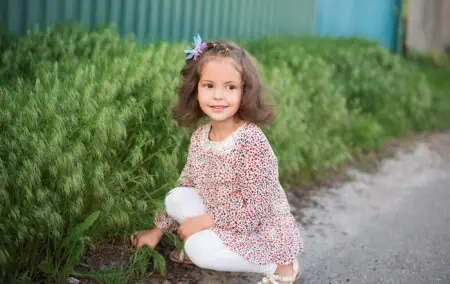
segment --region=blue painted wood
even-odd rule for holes
[[[316,10],[316,32],[321,35],[328,36],[357,36],[366,38],[377,41],[387,48],[394,51],[397,50],[397,37],[398,25],[401,14],[401,0],[318,0]]]

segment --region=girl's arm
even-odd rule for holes
[[[188,152],[187,160],[185,165],[181,173],[177,183],[177,187],[195,187],[194,179],[193,176],[192,161],[196,158],[194,152],[196,148],[198,143],[199,137],[198,137],[201,131],[199,127],[192,135],[190,139],[190,142]]]
[[[240,232],[249,232],[254,231],[263,219],[273,215],[275,212],[273,207],[274,201],[280,186],[278,176],[278,165],[277,160],[267,139],[262,132],[257,132],[250,141],[243,143],[238,164],[243,166],[237,172],[237,180],[240,191],[238,196],[233,196],[241,202],[232,202],[227,206],[217,207],[211,213],[215,226],[219,226],[228,229],[236,229]]]
[[[192,165],[191,167],[192,161],[192,154],[194,136],[192,136],[191,139],[186,163],[179,177],[176,187],[194,187],[194,184],[192,176]],[[153,220],[155,224],[155,226],[166,232],[171,232],[176,231],[179,227],[178,223],[164,212],[159,212],[161,213],[156,214]]]
[[[191,236],[191,235],[201,231],[209,229],[213,226],[213,222],[212,217],[208,214],[198,216],[187,219],[182,225],[181,224],[177,231],[181,238],[182,239],[184,240]]]
[[[194,181],[192,175],[192,168],[191,164],[192,164],[191,146],[190,148],[187,160],[185,165],[179,177],[176,187],[194,187]]]

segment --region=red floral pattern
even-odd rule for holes
[[[287,200],[286,195],[279,182],[278,173],[278,161],[266,137],[260,128],[252,123],[246,123],[222,143],[229,147],[215,147],[216,142],[209,141],[208,137],[211,125],[206,124],[195,131],[191,138],[187,162],[180,176],[178,186],[193,187],[197,189],[207,209],[214,221],[214,225],[212,229],[224,243],[229,248],[251,262],[262,265],[271,263],[284,264],[291,263],[303,249],[303,241]],[[179,225],[165,213],[157,214],[154,219],[156,226],[166,231],[175,231]]]

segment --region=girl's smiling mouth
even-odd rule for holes
[[[218,111],[225,110],[223,109],[227,108],[227,106],[217,105],[219,106],[210,106],[213,110]]]

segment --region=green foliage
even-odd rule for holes
[[[432,127],[442,130],[446,130],[450,129],[450,68],[439,68],[427,66],[419,65],[419,66],[423,71],[427,78],[432,88],[434,96],[433,95],[432,111],[433,115],[431,116],[432,122]]]
[[[423,74],[414,66],[399,56],[392,55],[389,51],[374,43],[357,39],[341,40],[337,39],[311,40],[303,42],[302,46],[313,54],[321,57],[329,63],[335,70],[334,79],[344,86],[346,96],[348,104],[351,109],[358,109],[373,116],[382,126],[388,135],[403,135],[411,131],[423,129],[429,125],[429,112],[431,105],[431,91]],[[334,48],[326,48],[330,46]]]
[[[345,143],[340,135],[352,117],[345,105],[345,100],[338,86],[329,83],[332,74],[330,69],[324,61],[319,58],[315,58],[301,50],[289,45],[279,46],[271,46],[269,41],[269,45],[256,43],[266,50],[257,58],[263,63],[265,79],[272,90],[272,97],[276,106],[277,116],[275,124],[268,129],[268,134],[279,159],[281,179],[286,182],[294,182],[301,174],[303,178],[308,178],[320,169],[331,167],[344,160],[348,157],[348,150]]]
[[[424,53],[410,49],[407,52],[407,58],[411,61],[417,64],[421,67],[431,67],[435,69],[444,68],[450,68],[450,48],[443,51],[433,52]]]
[[[115,34],[110,44],[111,53],[83,59],[74,64],[68,59],[34,59],[27,65],[28,71],[20,75],[16,81],[0,88],[0,126],[2,130],[0,137],[0,197],[0,241],[2,245],[0,253],[2,276],[7,273],[19,276],[23,271],[30,270],[32,275],[37,275],[36,264],[41,263],[47,254],[56,256],[61,247],[64,237],[93,211],[101,211],[98,224],[91,234],[94,239],[110,234],[125,235],[139,228],[152,226],[152,214],[166,193],[174,184],[185,159],[189,133],[175,125],[171,118],[169,106],[173,103],[178,74],[183,60],[172,56],[181,50],[181,46],[163,44],[150,46],[144,50],[139,49],[131,42],[119,40],[119,36]],[[76,31],[74,40],[67,34],[65,50],[78,50],[67,45],[78,45]],[[14,52],[15,56],[29,60],[29,50],[21,49]],[[41,36],[34,45],[41,46],[40,40],[47,42],[47,37]],[[124,53],[113,50],[136,50]],[[28,37],[19,41],[29,42]]]
[[[0,54],[4,54],[2,53],[9,49],[10,49],[10,47],[16,43],[18,39],[15,35],[7,31],[4,27],[0,25]]]
[[[148,274],[147,263],[149,259],[164,273],[164,259],[151,249],[145,250],[131,258],[128,268],[94,273],[76,273],[72,269],[91,239],[94,243],[106,237],[123,237],[136,230],[152,226],[152,215],[160,206],[165,193],[172,188],[186,159],[189,132],[177,126],[170,117],[182,65],[184,45],[163,43],[138,47],[133,40],[122,39],[111,29],[88,31],[76,26],[54,28],[41,32],[32,32],[26,37],[18,39],[0,33],[0,128],[0,273],[0,277],[60,280],[70,274],[93,278],[99,281],[123,283]],[[279,159],[281,181],[286,185],[301,178],[311,178],[322,169],[336,166],[353,152],[377,149],[390,134],[399,135],[427,127],[430,114],[431,94],[427,82],[416,68],[372,43],[352,40],[296,39],[267,39],[243,43],[260,62],[264,78],[271,90],[271,97],[277,108],[277,121],[266,132]]]
[[[450,126],[450,50],[445,53],[431,54],[426,54],[415,52],[409,49],[407,59],[413,64],[422,71],[425,75],[432,89],[433,94],[432,103],[432,111],[431,122],[432,127],[443,130],[448,130]]]
[[[420,71],[402,58],[395,56],[376,44],[360,40],[350,39],[323,39],[309,38],[303,39],[289,38],[273,39],[272,38],[244,43],[250,52],[255,55],[263,67],[266,81],[272,90],[272,96],[277,107],[277,120],[274,126],[269,129],[269,136],[272,140],[280,161],[281,175],[283,181],[288,181],[293,177],[298,179],[299,174],[308,178],[321,169],[331,167],[348,158],[349,152],[378,149],[389,135],[403,135],[429,126],[430,121],[431,93],[427,82]]]
[[[71,73],[74,67],[81,62],[101,58],[112,58],[124,56],[134,53],[138,48],[134,42],[130,40],[121,39],[114,30],[107,28],[103,28],[88,32],[80,26],[74,25],[72,26],[65,26],[49,27],[44,32],[34,31],[30,31],[28,36],[19,40],[15,40],[9,36],[4,40],[8,43],[9,48],[4,51],[1,58],[0,71],[0,77],[4,82],[20,77],[34,81],[39,77],[37,73],[41,65],[58,63],[60,67],[59,72],[64,71]]]
[[[270,66],[275,66],[287,62],[293,72],[297,72],[296,65],[288,62],[308,60],[304,54],[317,60],[321,59],[325,61],[327,69],[324,73],[329,80],[328,84],[338,86],[346,100],[347,108],[351,111],[361,112],[370,115],[380,124],[387,135],[400,135],[428,127],[430,122],[431,92],[425,77],[416,67],[402,58],[391,53],[375,43],[357,39],[318,39],[314,38],[298,39],[287,39],[275,40],[269,39],[261,44],[256,44],[258,52],[262,52],[273,47],[280,49],[280,57],[269,57],[263,62]],[[287,50],[298,50],[297,54],[285,52]]]
[[[89,215],[84,222],[72,228],[65,237],[57,248],[59,249],[53,254],[48,254],[45,260],[41,263],[40,267],[47,276],[48,280],[55,283],[64,282],[71,272],[73,272],[74,268],[84,253],[86,245],[92,240],[86,234],[89,228],[95,223],[98,218],[100,213],[98,210]]]

